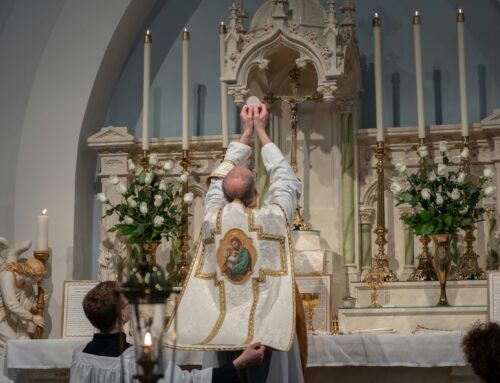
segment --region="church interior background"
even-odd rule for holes
[[[463,3],[457,0],[434,1],[304,0],[219,0],[98,1],[58,0],[43,3],[6,0],[0,3],[0,156],[0,235],[12,243],[37,239],[37,218],[45,208],[49,217],[49,249],[45,339],[61,339],[64,281],[102,279],[103,238],[117,217],[102,217],[105,211],[95,196],[103,191],[114,202],[122,197],[108,181],[110,175],[127,181],[127,160],[139,158],[143,133],[143,40],[146,29],[152,36],[149,130],[152,151],[158,152],[160,161],[173,160],[173,177],[181,174],[183,124],[188,116],[190,171],[189,191],[194,193],[189,230],[191,248],[200,228],[207,177],[221,159],[224,101],[230,141],[240,134],[239,107],[253,94],[270,104],[270,135],[294,166],[303,183],[300,230],[293,231],[295,267],[299,286],[307,293],[320,288],[321,304],[313,309],[317,338],[331,332],[412,336],[412,332],[431,332],[415,365],[395,362],[401,349],[415,338],[393,341],[387,362],[399,378],[389,378],[382,368],[371,370],[375,381],[476,381],[460,353],[460,334],[476,322],[489,319],[487,271],[498,270],[498,190],[481,200],[486,213],[474,232],[475,239],[467,241],[462,230],[453,241],[451,276],[446,284],[449,306],[435,306],[440,297],[440,283],[423,269],[425,261],[420,258],[427,243],[401,220],[412,211],[410,205],[398,205],[390,185],[401,180],[396,169],[403,162],[411,172],[418,172],[422,160],[417,148],[427,145],[430,161],[440,159],[439,141],[447,141],[450,159],[459,163],[464,143],[464,123],[467,127],[470,175],[479,177],[486,166],[493,170],[491,183],[495,186],[500,173],[500,54],[494,37],[500,34],[500,0]],[[321,344],[310,360],[306,381],[319,381],[335,366],[348,382],[363,378],[364,371],[332,351],[343,347],[341,339],[337,345]],[[461,92],[456,13],[462,7],[465,14],[465,122],[461,102]],[[414,11],[421,15],[422,113],[418,116],[414,39]],[[183,114],[183,28],[190,30],[189,53],[188,109]],[[375,64],[374,12],[380,16],[381,66]],[[446,348],[430,362],[425,359],[425,349],[443,343]],[[224,67],[220,59],[220,21],[226,23]],[[477,265],[463,265],[463,255],[468,249],[479,255]],[[377,69],[381,69],[380,106],[377,116]],[[165,267],[170,249],[156,256],[159,264]],[[368,359],[365,365],[384,367],[383,358]],[[374,258],[383,264],[372,284]],[[386,229],[384,245],[375,229],[381,225]],[[372,354],[381,356],[386,351],[381,344]],[[382,140],[383,164],[376,155]],[[420,366],[438,367],[431,373]],[[221,86],[227,97],[221,103]],[[374,300],[384,307],[373,309]],[[429,239],[429,255],[435,251]]]

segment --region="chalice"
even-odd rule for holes
[[[307,316],[308,332],[314,332],[313,322],[314,312],[314,307],[320,304],[320,297],[319,293],[301,293],[301,297],[304,305],[307,309]]]

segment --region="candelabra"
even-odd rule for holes
[[[36,308],[38,315],[44,317],[45,307],[45,291],[41,285],[41,280],[38,284],[38,290]],[[49,257],[49,251],[42,251],[34,250],[34,258],[42,262],[46,269],[46,263]],[[34,337],[36,339],[43,339],[43,327],[37,326],[35,330]]]
[[[189,261],[189,241],[191,238],[189,234],[188,203],[183,202],[184,221],[182,222],[181,235],[180,237],[181,241],[181,258],[175,265],[175,267],[171,275],[172,280],[179,285],[183,284],[187,276],[190,262]],[[183,150],[180,164],[183,170],[183,173],[188,173],[191,166],[192,166],[192,162],[189,157],[189,150]],[[183,185],[183,196],[188,192],[189,184],[188,179]]]
[[[432,257],[429,251],[428,245],[432,239],[427,235],[422,235],[419,240],[422,244],[422,251],[417,258],[418,260],[418,265],[412,273],[408,278],[409,281],[420,281],[437,280],[436,273],[432,263]],[[419,167],[420,176],[423,181],[427,176],[427,169],[426,171],[427,163],[426,156],[420,156]],[[424,138],[419,138],[419,143],[418,147],[426,146]]]
[[[394,272],[389,267],[388,258],[385,252],[386,238],[387,230],[385,226],[385,212],[384,189],[384,168],[385,150],[383,141],[377,141],[375,156],[377,159],[376,169],[377,167],[377,226],[375,230],[376,238],[377,251],[375,256],[372,260],[372,264],[370,270],[364,279],[369,284],[372,289],[372,302],[371,307],[380,307],[377,301],[377,289],[385,282],[394,282],[399,280]]]
[[[478,264],[477,260],[480,256],[473,249],[474,242],[476,238],[474,234],[475,227],[473,224],[471,227],[464,229],[464,240],[466,244],[466,248],[463,255],[462,260],[454,276],[454,279],[461,280],[471,280],[486,279],[485,273]],[[467,176],[470,176],[470,160],[469,155],[463,155],[461,158],[461,163],[463,170]],[[462,152],[465,150],[470,150],[470,146],[469,136],[463,136],[462,146],[461,148]]]

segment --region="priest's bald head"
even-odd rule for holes
[[[229,203],[237,199],[241,201],[246,207],[254,208],[257,204],[258,191],[257,191],[253,174],[249,169],[243,166],[236,166],[227,174],[223,181],[222,186],[224,194]]]

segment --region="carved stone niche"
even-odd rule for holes
[[[345,72],[346,54],[350,46],[357,53],[354,25],[350,14],[356,9],[350,0],[346,0],[341,8],[343,19],[339,25],[336,16],[335,0],[328,0],[326,9],[319,0],[267,0],[254,14],[248,32],[245,28],[244,21],[247,15],[240,1],[231,6],[227,33],[225,40],[225,67],[221,79],[228,84],[228,94],[234,98],[235,103],[241,105],[249,94],[263,95],[274,92],[276,84],[281,84],[292,68],[297,67],[305,77],[308,73],[315,81],[303,79],[300,84],[310,84],[322,97],[325,102],[335,101],[339,81]],[[252,88],[252,82],[258,82],[259,90]],[[266,72],[264,76],[255,75],[255,71]],[[354,93],[360,92],[360,84],[357,80],[358,86]],[[359,67],[359,61],[356,60],[355,66]]]

